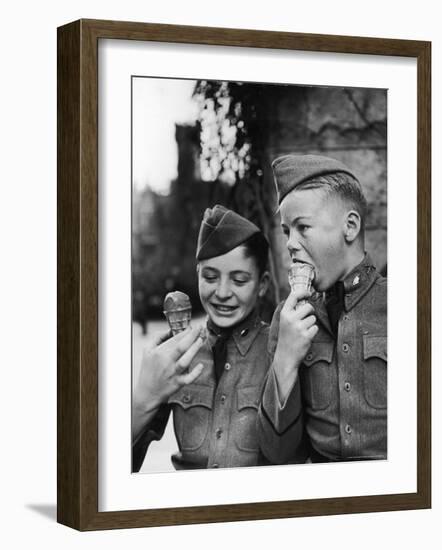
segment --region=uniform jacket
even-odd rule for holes
[[[259,419],[263,433],[261,446],[268,459],[278,462],[288,462],[298,455],[301,435],[304,429],[312,448],[312,455],[324,460],[385,459],[387,455],[387,280],[378,275],[368,255],[344,280],[345,296],[345,307],[339,320],[337,337],[331,330],[322,294],[318,293],[311,298],[319,329],[299,370],[299,377],[286,403],[281,405],[278,400],[275,376],[271,368],[265,389]],[[280,305],[272,322],[269,341],[270,350],[275,351],[279,326]]]
[[[176,469],[215,468],[224,467],[252,466],[269,463],[259,451],[257,429],[257,413],[265,379],[270,363],[270,355],[267,348],[269,327],[254,314],[235,328],[227,344],[227,359],[223,373],[217,386],[215,380],[212,347],[217,337],[206,328],[207,338],[205,343],[193,360],[191,367],[201,362],[206,366],[196,381],[179,389],[159,411],[133,447],[133,470],[138,471],[142,464],[147,448],[151,441],[161,439],[170,414],[173,413],[173,421],[179,452],[172,456],[172,461]]]

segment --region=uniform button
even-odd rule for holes
[[[344,315],[343,320],[348,321],[349,320],[349,316],[348,315]]]
[[[229,371],[231,368],[231,367],[230,363],[226,363],[225,366],[225,370]]]
[[[212,466],[212,468],[219,468],[219,465],[216,463],[215,462]]]
[[[185,396],[184,394],[183,400],[185,403],[189,403],[191,399],[190,395],[186,394]]]
[[[350,391],[351,387],[350,383],[348,382],[347,381],[344,385],[345,390],[348,392]]]
[[[220,428],[216,430],[215,434],[217,439],[220,439],[223,432],[224,431]]]
[[[352,430],[351,426],[347,424],[345,427],[345,431],[348,435],[349,434],[353,431]]]
[[[345,342],[342,346],[342,349],[346,354],[349,350],[350,349],[348,344],[346,343]]]
[[[226,395],[222,394],[220,399],[221,403],[222,403],[224,404],[226,400]]]
[[[307,360],[311,360],[313,358],[313,354],[312,353],[308,353],[306,357]]]

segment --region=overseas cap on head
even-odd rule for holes
[[[286,155],[278,158],[273,161],[272,165],[278,197],[278,204],[280,204],[286,195],[301,184],[314,178],[339,172],[344,172],[357,179],[351,170],[346,166],[340,162],[334,159],[317,155]]]
[[[218,256],[226,253],[243,243],[253,235],[260,232],[259,228],[253,223],[231,210],[229,210],[220,205],[216,205],[212,208],[206,209],[201,225],[198,240],[196,256],[197,260],[202,260]]]

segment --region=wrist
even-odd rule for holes
[[[159,408],[164,400],[160,396],[149,393],[145,393],[142,397],[135,392],[133,400],[133,407],[137,414],[142,415],[146,415]]]
[[[296,382],[298,377],[299,368],[302,362],[303,357],[296,357],[292,349],[291,351],[287,350],[282,346],[277,346],[273,360],[272,367],[274,371],[275,375],[280,403],[284,403]]]
[[[273,360],[274,369],[283,376],[286,376],[295,371],[297,372],[302,361],[303,357],[298,357],[294,354],[292,350],[287,350],[282,347],[277,346]]]

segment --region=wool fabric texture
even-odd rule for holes
[[[318,155],[297,155],[292,154],[279,157],[273,161],[272,166],[279,204],[280,204],[287,194],[300,185],[317,177],[331,174],[341,172],[345,173],[357,179],[353,172],[346,166],[342,163],[334,159]]]
[[[228,252],[243,243],[253,235],[260,232],[259,228],[253,223],[233,211],[226,208],[220,205],[216,205],[212,208],[206,209],[200,228],[198,239],[196,257],[198,261],[219,256]]]

